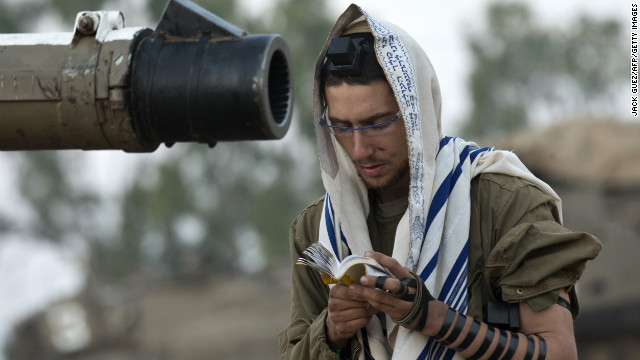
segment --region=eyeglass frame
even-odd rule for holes
[[[324,127],[328,129],[332,135],[342,137],[348,137],[353,136],[355,131],[360,131],[362,135],[367,136],[377,136],[386,133],[386,131],[382,133],[378,134],[370,135],[372,134],[367,135],[365,129],[375,128],[386,125],[390,125],[399,119],[402,115],[402,111],[400,110],[392,117],[388,120],[384,122],[377,124],[370,125],[363,127],[348,127],[332,125],[328,124],[325,120],[327,113],[327,107],[325,107],[322,114],[319,124]],[[342,135],[335,134],[331,129],[351,130],[351,132],[346,133]]]

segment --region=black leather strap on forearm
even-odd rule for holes
[[[440,340],[444,343],[447,345],[454,343],[462,331],[466,322],[466,316],[458,312],[458,315],[449,334],[446,338]]]
[[[451,308],[449,308],[446,315],[442,325],[439,331],[436,335],[436,339],[440,341],[442,341],[444,337],[447,333],[453,322],[456,316],[457,312]]]
[[[515,354],[520,344],[520,340],[525,338],[520,336],[519,333],[495,328],[487,325],[487,330],[483,337],[482,343],[475,353],[467,358],[472,360],[481,358],[487,356],[487,360],[510,359]],[[482,324],[475,319],[465,334],[463,330],[466,323],[467,317],[454,310],[449,308],[445,317],[442,327],[436,335],[437,340],[448,346],[456,342],[459,337],[463,334],[464,338],[460,344],[455,348],[455,352],[461,352],[466,350],[478,337]],[[546,357],[547,347],[544,338],[537,334],[527,337],[527,346],[524,360],[532,360],[537,350],[537,355],[536,360],[544,360]],[[488,352],[497,335],[498,337],[497,345],[492,349],[490,355]]]
[[[508,333],[504,330],[497,329],[499,332],[499,337],[498,344],[492,353],[487,360],[498,360],[503,353],[506,347],[507,347]]]
[[[527,349],[525,355],[524,360],[532,360],[535,353],[536,346],[535,343],[534,338],[533,340],[532,336],[529,336],[527,340]]]
[[[505,355],[504,359],[511,359],[515,353],[518,347],[519,343],[519,337],[517,333],[511,333],[511,338],[509,344],[509,346]]]
[[[480,330],[480,324],[478,321],[474,320],[469,331],[466,336],[462,343],[455,349],[458,353],[464,350],[469,347],[478,334]]]
[[[493,340],[495,334],[495,330],[494,328],[489,326],[485,335],[485,337],[481,346],[480,347],[474,354],[467,358],[469,360],[476,360],[480,358],[485,355],[486,352],[490,346]]]
[[[544,339],[544,338],[539,335],[534,335],[538,338],[539,342],[539,352],[537,360],[544,360],[546,357],[547,350],[546,343]]]

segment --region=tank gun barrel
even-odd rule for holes
[[[212,145],[219,141],[281,139],[290,126],[293,104],[293,80],[290,54],[286,42],[277,34],[249,34],[188,0],[170,0],[155,30],[142,27],[124,27],[124,16],[118,11],[85,11],[77,15],[73,32],[41,34],[0,34],[0,150],[99,149],[119,149],[129,152],[152,152],[162,143],[170,146],[176,142],[197,142]]]

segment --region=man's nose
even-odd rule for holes
[[[353,147],[353,161],[364,159],[373,154],[375,150],[375,146],[374,145],[371,137],[367,137],[361,132],[363,131],[355,130],[352,135]]]

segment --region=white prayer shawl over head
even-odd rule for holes
[[[360,254],[372,250],[366,220],[370,210],[368,191],[348,155],[329,133],[319,125],[323,104],[320,86],[321,70],[330,39],[340,36],[350,24],[357,25],[358,32],[367,27],[374,37],[376,54],[401,110],[408,140],[411,181],[409,190],[409,205],[397,228],[392,256],[406,267],[420,275],[433,296],[463,313],[467,313],[467,267],[470,212],[470,180],[481,172],[501,173],[519,177],[531,182],[555,198],[560,210],[560,200],[549,186],[531,174],[513,153],[478,147],[473,143],[443,135],[441,128],[441,95],[435,72],[427,56],[415,40],[395,25],[374,19],[358,6],[352,4],[339,18],[331,32],[316,64],[314,88],[314,123],[323,182],[327,192],[319,236],[320,241],[329,244],[340,260],[350,254]],[[374,316],[367,327],[357,333],[364,350],[359,358],[391,359],[448,359],[460,357],[431,338],[397,325],[387,316]]]

